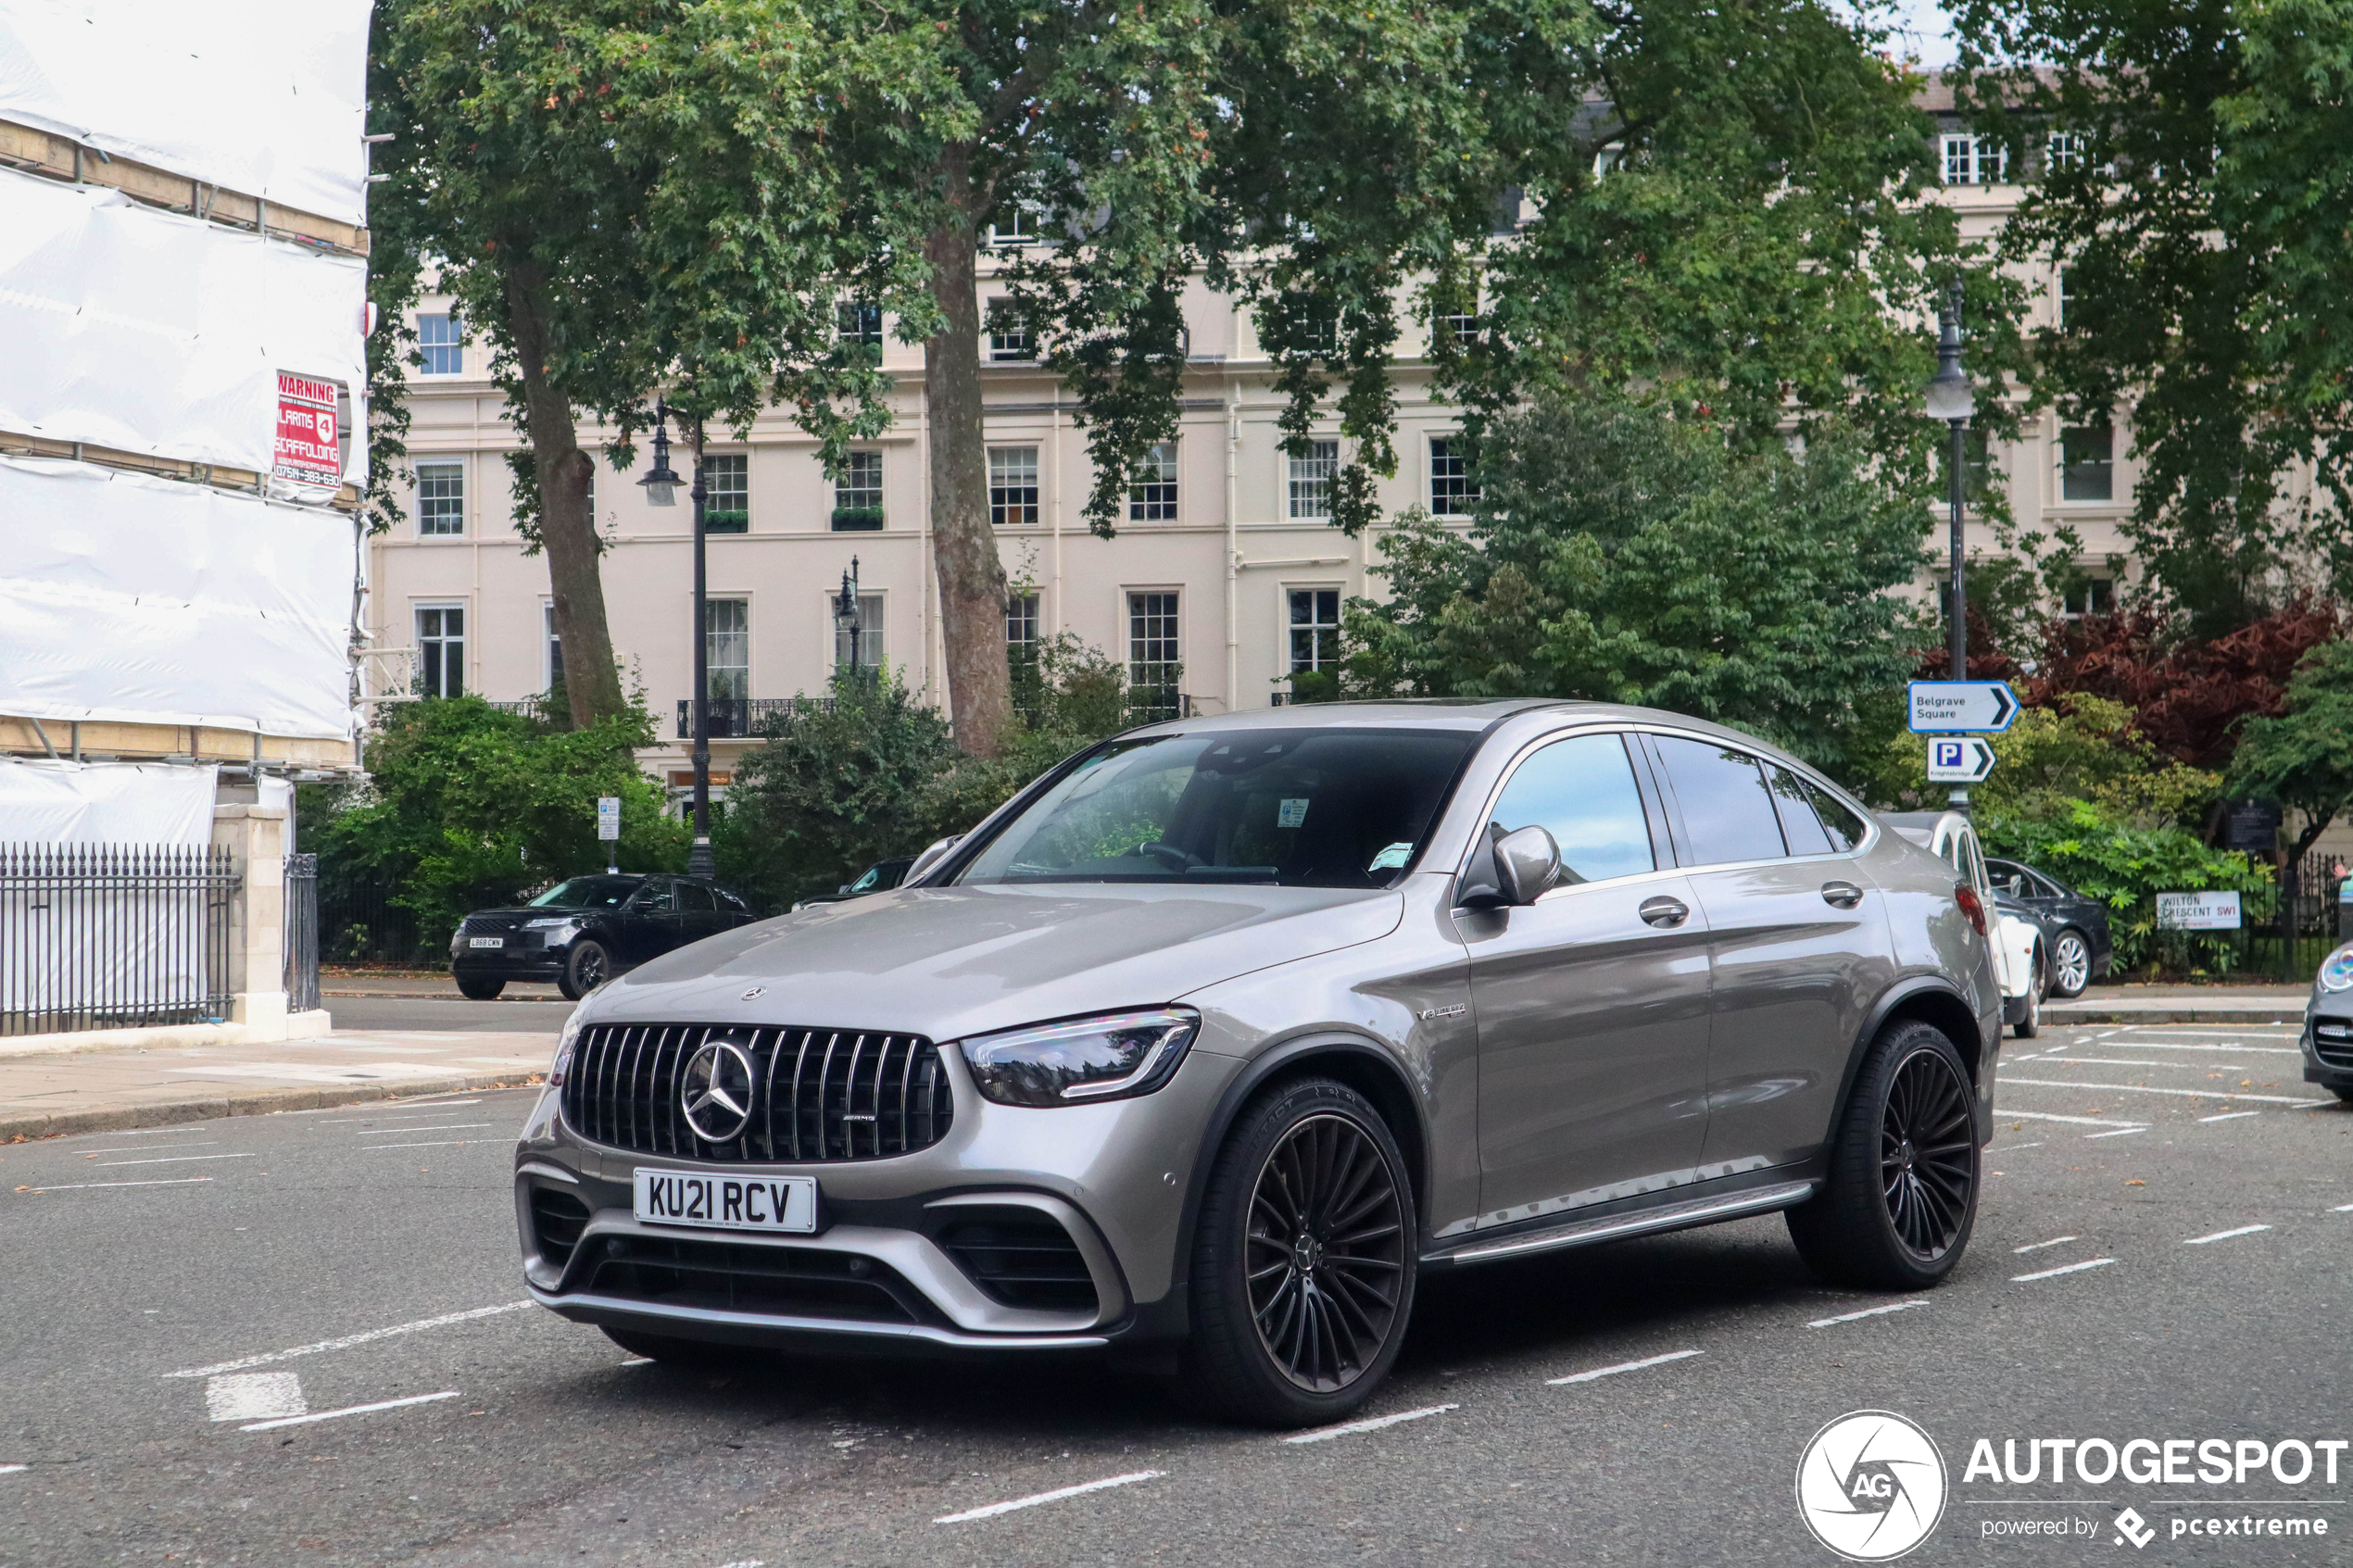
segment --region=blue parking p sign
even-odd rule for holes
[[[1932,783],[1972,784],[1982,782],[1990,774],[1994,759],[1994,748],[1984,740],[1975,736],[1931,737],[1927,740],[1928,779]]]

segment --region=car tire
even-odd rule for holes
[[[611,975],[610,958],[602,945],[591,939],[582,939],[574,943],[567,956],[559,981],[560,991],[567,1000],[578,1001]]]
[[[2028,986],[2024,1012],[2013,1028],[2016,1037],[2022,1039],[2032,1039],[2038,1035],[2040,1028],[2040,1009],[2044,989],[2040,978],[2045,968],[2042,948],[2038,946],[2034,951],[2033,971],[2037,979]]]
[[[1405,1164],[1390,1128],[1363,1095],[1329,1078],[1309,1078],[1280,1085],[1244,1110],[1217,1153],[1204,1191],[1191,1256],[1189,1296],[1191,1334],[1181,1359],[1179,1394],[1204,1414],[1278,1429],[1338,1422],[1358,1408],[1385,1377],[1399,1352],[1412,1308],[1419,1242],[1416,1209]]]
[[[2333,1094],[2343,1102],[2353,1105],[2353,1085],[2333,1085],[2328,1086]]]
[[[606,1325],[598,1325],[610,1340],[628,1353],[669,1366],[698,1370],[738,1364],[758,1353],[742,1348]]]
[[[1827,1175],[1813,1198],[1787,1211],[1785,1222],[1801,1255],[1813,1270],[1832,1283],[1860,1288],[1916,1291],[1940,1284],[1959,1261],[1973,1229],[1982,1173],[1973,1092],[1962,1056],[1946,1035],[1925,1022],[1903,1022],[1891,1026],[1874,1043],[1832,1134]]]
[[[499,979],[457,976],[456,984],[462,996],[469,999],[483,1001],[497,999],[503,991],[506,981]]]
[[[2049,995],[2057,999],[2068,1000],[2081,996],[2091,981],[2092,957],[2088,938],[2079,929],[2064,927],[2055,941],[2052,958],[2052,977]]]

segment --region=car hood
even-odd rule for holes
[[[584,1012],[584,1022],[703,1022],[844,1027],[919,1034],[942,1041],[992,1029],[1118,1008],[1166,1004],[1220,980],[1380,937],[1403,918],[1403,896],[1393,892],[1248,885],[1055,884],[900,889],[812,909],[707,939],[640,967],[598,989]]]

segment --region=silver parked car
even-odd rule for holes
[[[893,1347],[1010,1354],[1131,1348],[1230,1417],[1288,1426],[1336,1420],[1363,1401],[1396,1357],[1420,1273],[1780,1210],[1811,1264],[1841,1283],[1902,1290],[1934,1286],[1957,1264],[1972,1229],[2002,1009],[1979,895],[1801,763],[1738,733],[1662,712],[1585,703],[1517,701],[1333,704],[1169,722],[1111,739],[1048,773],[896,890],[725,933],[620,976],[576,1010],[517,1153],[516,1190],[527,1281],[536,1300],[653,1358],[709,1357],[714,1345]]]

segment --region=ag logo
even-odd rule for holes
[[[1947,1496],[1946,1474],[1941,1455],[1928,1435],[1913,1422],[1892,1412],[1862,1410],[1841,1417],[1818,1431],[1805,1448],[1796,1476],[1796,1497],[1801,1516],[1818,1541],[1849,1561],[1877,1562],[1899,1557],[1926,1538],[1940,1519]]]

